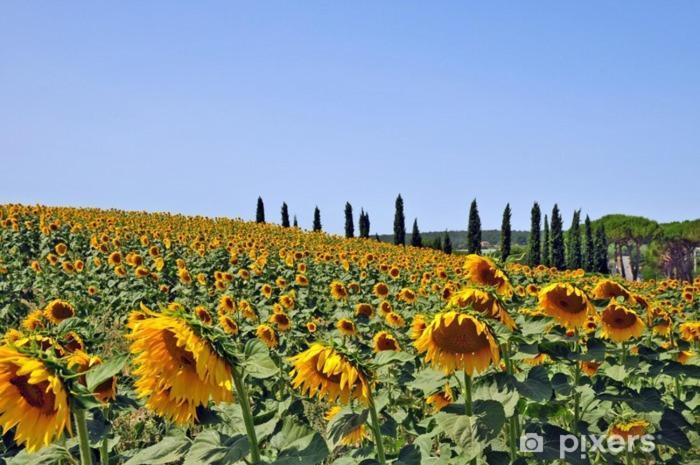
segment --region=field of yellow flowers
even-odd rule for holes
[[[0,423],[3,434],[0,464],[191,464],[360,465],[412,465],[565,463],[685,464],[700,461],[699,281],[623,282],[577,270],[566,272],[439,252],[227,219],[101,210],[0,205]]]

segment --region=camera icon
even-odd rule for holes
[[[543,452],[544,447],[543,442],[543,437],[536,433],[526,433],[520,437],[519,446],[520,452],[528,452],[539,453]]]

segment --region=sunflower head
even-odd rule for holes
[[[417,339],[421,336],[427,325],[425,318],[425,316],[421,314],[414,315],[411,325],[411,330],[410,335],[411,339]]]
[[[610,279],[603,279],[598,282],[591,291],[592,298],[596,300],[609,300],[618,297],[622,297],[628,300],[631,296],[630,292],[622,285]]]
[[[400,314],[393,311],[391,311],[385,315],[385,321],[387,325],[393,328],[401,328],[405,326],[405,320]]]
[[[348,296],[348,291],[345,285],[341,282],[336,280],[330,284],[330,294],[334,300],[346,300]]]
[[[265,324],[262,324],[257,326],[256,332],[256,336],[262,341],[270,348],[277,347],[278,343],[277,336],[273,328]]]
[[[226,333],[234,336],[238,334],[239,328],[237,324],[234,320],[227,316],[225,315],[219,317],[219,321],[222,328]]]
[[[336,325],[336,329],[344,336],[349,337],[353,337],[357,335],[357,330],[355,325],[353,321],[347,318],[342,318],[337,321]]]
[[[453,295],[449,302],[449,306],[463,309],[470,308],[487,318],[495,319],[499,321],[510,329],[514,329],[516,325],[504,306],[495,294],[485,290],[473,288],[466,288]]]
[[[466,273],[466,278],[474,284],[494,287],[499,294],[508,297],[513,296],[513,288],[504,272],[498,268],[491,259],[474,254],[470,254],[466,258],[464,265],[464,270]]]
[[[371,304],[365,303],[359,303],[355,305],[355,315],[358,316],[363,316],[367,318],[371,318],[374,314],[374,310]]]
[[[44,312],[40,310],[34,310],[27,315],[22,322],[22,327],[29,331],[33,331],[44,326],[45,319],[44,316]]]
[[[373,348],[374,352],[379,352],[387,350],[392,351],[397,351],[401,350],[398,342],[395,337],[386,331],[379,331],[373,338]]]
[[[546,314],[556,319],[559,324],[571,329],[583,327],[589,316],[595,313],[593,306],[583,291],[567,283],[553,283],[542,289],[539,294],[539,305],[541,310]]]
[[[279,331],[288,331],[291,327],[291,320],[287,314],[284,311],[280,312],[276,312],[271,315],[268,322],[274,323]]]
[[[590,377],[594,376],[597,372],[598,368],[601,366],[601,362],[591,361],[580,361],[580,367],[581,371]]]
[[[635,419],[633,420],[619,421],[612,424],[608,431],[609,436],[617,436],[621,437],[626,441],[632,437],[640,437],[646,434],[649,424],[646,420],[640,419]]]
[[[612,301],[603,311],[600,317],[603,336],[615,342],[623,342],[633,338],[640,337],[645,329],[645,324],[635,312]]]
[[[437,413],[445,407],[454,401],[454,396],[449,384],[446,384],[443,389],[431,395],[426,398],[426,404],[431,406],[432,413]]]
[[[73,317],[75,314],[75,310],[70,303],[59,299],[55,299],[48,304],[44,310],[44,314],[45,318],[55,324],[57,324],[66,319]]]

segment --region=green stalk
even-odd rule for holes
[[[249,441],[251,457],[253,464],[260,463],[260,454],[258,442],[254,426],[254,423],[248,393],[244,383],[242,373],[238,371],[238,368],[234,366],[232,369],[232,375],[234,382],[236,392],[240,403],[245,426]]]
[[[505,425],[508,435],[507,434],[510,450],[511,462],[514,462],[517,458],[517,452],[516,443],[518,435],[517,434],[517,413],[515,410],[512,416],[508,419],[508,423]],[[506,365],[507,372],[510,376],[513,374],[513,362],[511,358],[510,347],[510,341],[507,341],[502,347]]]
[[[109,465],[109,460],[108,443],[109,439],[108,432],[106,431],[101,443],[100,448],[100,463],[103,465]],[[108,405],[103,408],[103,413],[105,420],[109,422],[109,413],[110,409]]]
[[[463,372],[464,378],[464,391],[465,411],[466,415],[471,416],[473,412],[472,409],[472,381],[470,375],[465,371]],[[476,465],[477,459],[473,458],[470,463],[472,465]]]
[[[89,439],[86,421],[85,410],[80,409],[76,409],[74,414],[79,440],[79,445],[81,461],[81,465],[92,465],[92,454],[89,443]]]
[[[375,443],[377,451],[377,457],[380,465],[386,465],[386,459],[382,439],[378,417],[374,400],[370,389],[368,395],[369,409],[371,420],[371,427],[375,439]]]

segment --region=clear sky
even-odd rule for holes
[[[342,232],[344,202],[369,210],[373,232],[391,232],[395,194],[403,193],[408,225],[417,216],[422,230],[465,229],[469,202],[476,196],[484,228],[499,228],[503,206],[511,202],[514,228],[528,229],[531,204],[537,199],[547,213],[558,201],[567,223],[574,208],[594,218],[613,212],[643,215],[662,221],[700,217],[700,1],[533,1],[527,2],[323,1],[182,2],[150,1],[106,2],[3,1],[0,10],[0,202],[109,207],[253,218],[257,195],[263,196],[269,220],[278,221],[281,202],[285,200],[303,227],[310,227],[315,204],[321,209],[324,230]]]

